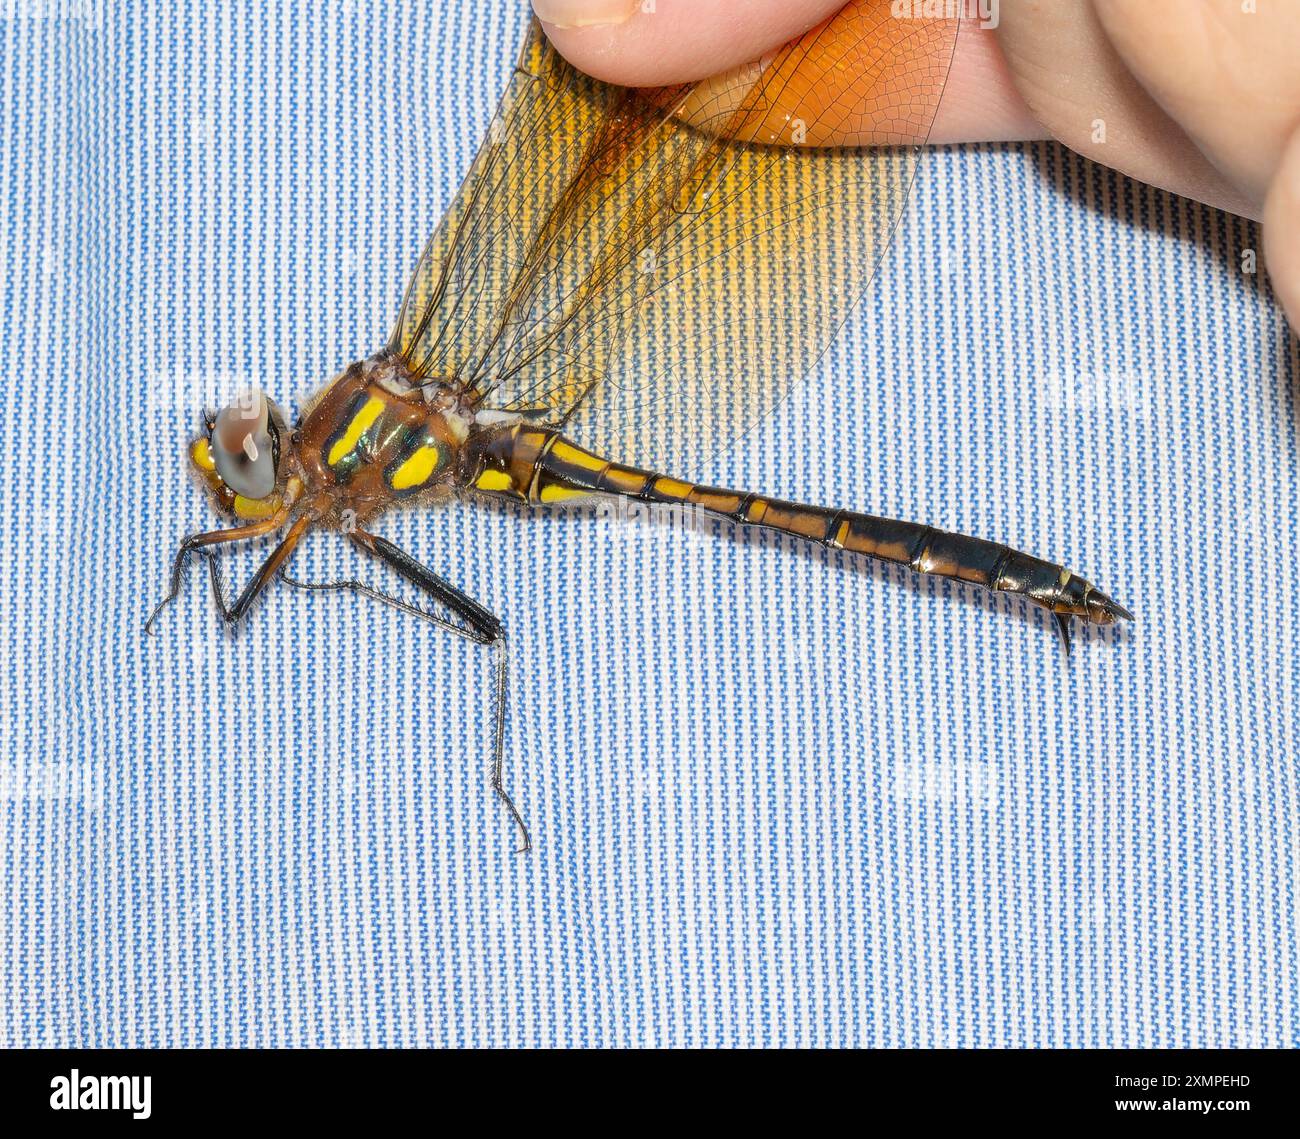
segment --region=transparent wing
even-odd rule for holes
[[[956,21],[897,19],[888,0],[859,0],[768,60],[705,83],[649,93],[610,87],[577,72],[555,53],[535,23],[486,142],[412,279],[392,343],[424,377],[456,377],[474,388],[484,406],[532,412],[618,459],[685,473],[753,426],[813,364],[869,283],[906,199],[920,143],[928,136],[951,57]],[[847,134],[862,146],[832,148],[821,143]]]

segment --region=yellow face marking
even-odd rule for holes
[[[355,415],[342,435],[331,448],[327,460],[328,465],[335,466],[354,450],[362,435],[375,421],[385,408],[385,401],[372,395]]]
[[[592,492],[585,489],[568,487],[554,484],[541,487],[540,500],[544,503],[555,503],[590,497]]]
[[[417,449],[397,469],[392,476],[391,483],[392,488],[399,491],[413,488],[424,484],[434,472],[440,460],[441,453],[437,445],[427,444]]]
[[[280,500],[279,495],[274,494],[265,499],[251,499],[241,495],[235,495],[233,510],[238,518],[250,520],[255,520],[267,517],[275,513],[280,508]]]
[[[550,454],[562,462],[587,470],[600,473],[609,465],[607,460],[602,459],[562,440],[557,440],[552,446]]]
[[[192,444],[190,454],[192,462],[201,470],[208,472],[215,472],[215,463],[211,453],[210,441],[204,438],[196,441]]]
[[[692,485],[672,478],[659,477],[654,484],[656,492],[666,497],[681,499],[687,498],[693,488]]]
[[[478,489],[493,492],[501,492],[511,490],[514,485],[508,473],[495,469],[487,469],[477,479],[475,485]]]

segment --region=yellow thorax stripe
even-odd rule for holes
[[[386,407],[385,401],[372,395],[354,416],[343,434],[331,447],[327,460],[328,465],[335,466],[354,450],[362,435],[375,421]]]
[[[440,450],[435,444],[425,444],[413,452],[394,472],[391,479],[392,489],[399,491],[417,487],[427,482],[437,466],[440,459]]]

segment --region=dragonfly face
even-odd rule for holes
[[[193,441],[189,449],[190,459],[220,512],[245,521],[272,516],[283,505],[288,436],[283,412],[260,391],[249,391],[207,420],[207,434]]]

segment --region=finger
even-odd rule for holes
[[[1205,155],[1255,202],[1262,204],[1289,137],[1300,122],[1300,4],[1235,0],[1145,0],[1141,3],[1094,0],[1102,25],[1120,57],[1162,109],[1178,123]]]
[[[534,7],[558,50],[580,70],[606,81],[627,86],[658,86],[704,79],[761,58],[843,8],[845,0],[653,0],[534,0]],[[1006,141],[1048,137],[1017,92],[993,34],[978,22],[964,19],[941,102],[929,137],[932,142]],[[874,0],[860,5],[853,15],[865,38],[871,28],[893,19],[890,0]],[[833,69],[823,77],[828,105],[851,93],[853,78]],[[830,145],[862,142],[861,132],[834,127],[822,141]],[[907,75],[893,80],[906,85]]]
[[[1300,130],[1295,130],[1284,147],[1269,189],[1264,210],[1264,253],[1273,289],[1295,329],[1300,330]]]
[[[599,79],[624,86],[661,86],[694,81],[761,58],[766,52],[801,35],[843,7],[844,0],[652,0],[533,0],[533,7],[557,49],[580,70]]]
[[[1030,110],[1055,138],[1079,153],[1143,181],[1251,217],[1259,216],[1260,202],[1237,188],[1209,159],[1138,81],[1110,42],[1091,0],[1058,0],[1047,6],[1036,0],[1001,0],[997,36],[1012,78]]]
[[[1050,133],[1038,120],[1017,90],[993,29],[975,20],[962,19],[950,72],[929,138],[933,144],[1020,141],[1050,138]]]

